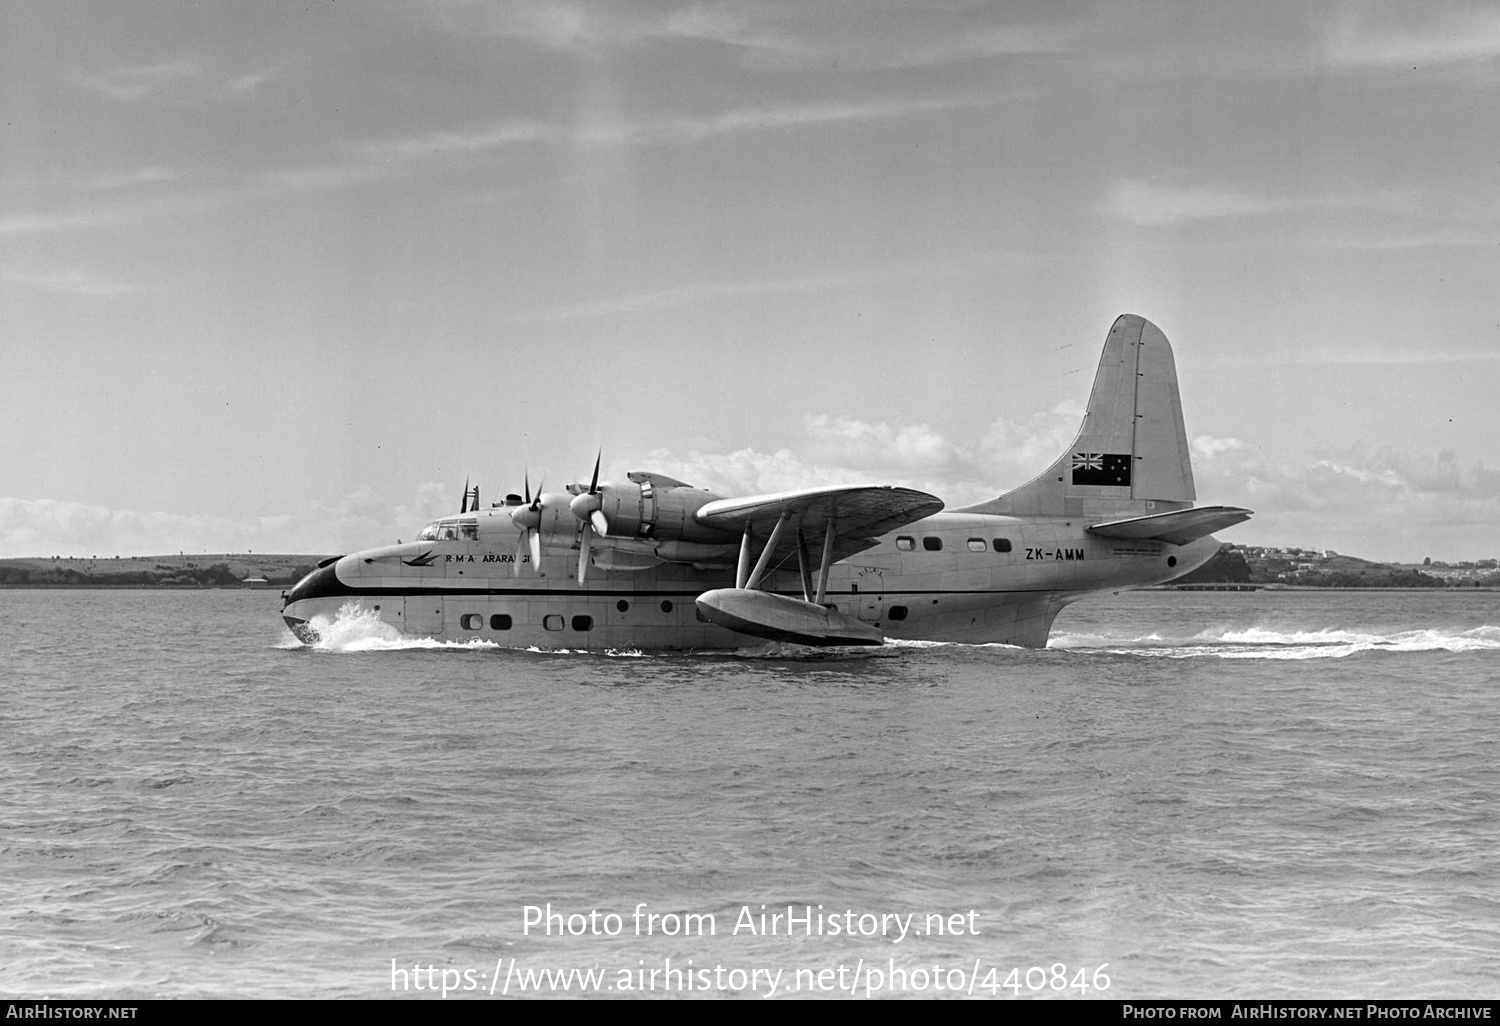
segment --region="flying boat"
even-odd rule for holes
[[[529,487],[485,508],[467,481],[459,513],[427,524],[413,541],[327,559],[284,594],[283,621],[309,645],[350,605],[410,636],[571,651],[728,649],[777,642],[815,646],[880,645],[891,639],[1044,647],[1058,612],[1088,594],[1168,583],[1206,562],[1220,546],[1212,533],[1249,519],[1252,511],[1230,506],[1198,506],[1173,354],[1165,334],[1140,315],[1119,316],[1108,332],[1079,435],[1036,479],[989,500],[948,511],[936,495],[892,484],[831,485],[743,497],[725,497],[662,474],[638,470],[621,481],[600,481],[598,458],[590,481],[554,493]]]

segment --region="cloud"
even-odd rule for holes
[[[883,422],[874,424],[855,419],[819,414],[804,416],[803,428],[812,443],[811,450],[814,458],[854,467],[868,468],[873,471],[892,470],[927,473],[951,466],[960,455],[959,450],[940,434],[925,424],[892,427]]]
[[[151,102],[177,102],[184,98],[189,87],[195,86],[203,80],[205,69],[203,61],[196,57],[184,57],[149,65],[127,65],[96,71],[74,69],[74,78],[79,84],[112,100],[124,103]]]
[[[1273,196],[1249,192],[1231,185],[1186,182],[1170,176],[1142,178],[1126,177],[1113,180],[1098,210],[1107,217],[1147,227],[1236,218],[1256,217],[1287,212],[1371,211],[1386,214],[1419,214],[1422,201],[1410,192],[1394,190]],[[1349,244],[1342,236],[1334,244],[1344,246]]]
[[[276,64],[231,75],[223,81],[223,88],[226,93],[235,97],[250,97],[260,92],[266,84],[281,80],[286,76],[288,68],[287,64]]]
[[[7,271],[0,275],[0,281],[43,291],[83,297],[112,298],[142,291],[142,286],[107,279],[85,270],[75,268],[50,271]]]
[[[208,190],[119,199],[112,203],[92,203],[74,208],[11,214],[0,218],[0,236],[54,234],[80,229],[97,229],[136,224],[163,215],[180,215],[216,206],[235,195],[229,190]]]
[[[452,488],[432,481],[416,485],[408,502],[391,503],[367,486],[330,503],[314,502],[302,513],[235,517],[115,509],[105,505],[50,499],[0,498],[0,557],[63,555],[148,555],[179,552],[280,552],[311,553],[346,552],[413,537],[423,524],[454,511]]]
[[[145,166],[131,171],[94,176],[80,183],[79,188],[87,192],[111,192],[174,182],[182,176],[174,169],[162,166]]]
[[[866,4],[855,18],[803,3],[699,3],[650,7],[644,3],[585,3],[574,0],[428,0],[423,10],[428,21],[447,31],[513,41],[586,60],[606,60],[620,54],[663,45],[705,44],[737,51],[745,65],[753,68],[822,70],[831,69],[881,70],[943,67],[957,63],[1066,52],[1074,47],[1077,29],[1043,24],[996,24],[1008,12],[915,10],[900,4]]]
[[[358,144],[355,148],[359,154],[378,161],[413,161],[448,157],[457,154],[491,151],[516,145],[563,138],[561,129],[528,119],[509,119],[460,131],[439,131],[398,138],[371,140]]]
[[[824,414],[807,414],[802,420],[803,438],[798,454],[787,448],[768,453],[748,448],[729,451],[692,451],[684,454],[668,449],[655,450],[645,461],[651,468],[725,495],[745,495],[832,484],[895,484],[924,490],[942,497],[950,507],[983,501],[1030,479],[1052,462],[1076,434],[1082,419],[1082,405],[1070,401],[1020,422],[996,417],[976,448],[960,445],[927,424],[895,425]]]
[[[291,63],[281,63],[237,71],[215,66],[200,56],[184,56],[178,58],[145,65],[123,65],[102,69],[72,68],[72,78],[79,85],[112,101],[119,103],[177,106],[214,101],[251,99],[268,84],[284,78]]]
[[[183,551],[273,551],[277,542],[295,540],[295,519],[287,516],[269,516],[234,519],[196,514],[149,513],[115,509],[102,505],[59,500],[0,498],[0,552],[8,556],[73,555],[141,555]]]
[[[787,56],[806,56],[808,43],[751,17],[758,8],[726,4],[697,4],[653,11],[642,4],[579,3],[568,0],[428,0],[422,11],[430,22],[448,31],[517,41],[546,50],[594,60],[660,42],[699,42],[732,47],[745,51]]]
[[[833,101],[742,106],[710,113],[673,115],[637,120],[624,119],[587,121],[566,125],[554,125],[523,118],[502,120],[461,130],[447,130],[402,137],[368,140],[354,147],[361,156],[381,161],[418,161],[489,152],[524,144],[551,143],[586,146],[683,145],[748,133],[879,122],[995,105],[1008,99],[1005,95],[983,93],[927,97],[889,96],[863,101]]]
[[[938,257],[921,257],[896,261],[863,271],[782,279],[691,283],[673,288],[627,294],[515,315],[511,319],[517,323],[540,323],[639,313],[681,307],[726,298],[795,294],[812,294],[889,282],[909,282],[913,280],[937,280],[988,272],[1000,261],[1013,258],[1018,255],[1008,251],[946,252]]]
[[[891,68],[935,67],[970,61],[1036,55],[1058,54],[1072,50],[1077,44],[1077,30],[1069,28],[1045,25],[1024,25],[999,27],[961,34],[957,34],[926,43],[905,45],[879,63]]]
[[[1453,453],[1415,454],[1357,444],[1339,450],[1319,449],[1295,465],[1271,460],[1255,448],[1236,439],[1194,439],[1194,467],[1200,496],[1211,496],[1213,502],[1244,505],[1257,511],[1255,519],[1243,529],[1245,535],[1274,544],[1306,544],[1376,559],[1417,561],[1431,549],[1435,557],[1475,558],[1496,553],[1482,551],[1500,517],[1500,474],[1481,464],[1461,466]]]
[[[427,522],[455,512],[453,491],[450,486],[435,482],[425,482],[416,486],[410,501],[394,505],[367,485],[332,502],[313,501],[308,521],[312,531],[331,540],[335,548],[345,552],[395,542],[396,538],[411,539]]]
[[[520,323],[551,322],[638,313],[688,306],[717,299],[782,294],[814,293],[909,277],[914,272],[908,266],[859,274],[815,275],[802,278],[739,282],[700,282],[669,289],[657,290],[613,297],[521,315],[513,319]]]
[[[1191,221],[1261,215],[1288,208],[1289,203],[1259,197],[1225,186],[1182,184],[1135,178],[1121,178],[1112,183],[1101,210],[1106,216],[1144,226],[1168,225]]]
[[[1331,66],[1355,69],[1390,69],[1404,71],[1479,64],[1500,58],[1500,11],[1489,5],[1435,11],[1436,5],[1421,5],[1399,9],[1405,21],[1369,16],[1367,8],[1346,8],[1341,16],[1330,23],[1324,39],[1324,58]]]

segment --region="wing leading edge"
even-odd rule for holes
[[[945,504],[934,495],[912,489],[880,485],[853,485],[820,487],[708,502],[697,510],[694,518],[703,525],[740,534],[748,531],[764,539],[783,518],[791,516],[804,532],[822,534],[833,520],[835,561],[872,546],[882,534],[939,512]]]

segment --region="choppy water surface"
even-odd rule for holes
[[[1500,596],[1411,593],[1131,593],[1078,604],[1060,618],[1049,650],[914,644],[854,654],[773,649],[731,656],[558,655],[408,641],[351,616],[318,648],[301,647],[278,625],[276,597],[264,592],[1,591],[0,992],[15,996],[385,996],[422,987],[449,979],[457,997],[487,995],[495,973],[577,968],[606,970],[595,991],[619,993],[621,970],[679,969],[675,990],[763,996],[776,969],[785,995],[801,970],[856,972],[905,970],[907,994],[958,984],[987,996],[1495,997],[1500,909],[1493,853],[1500,847],[1495,726],[1500,708]],[[619,937],[524,930],[527,905],[619,917]],[[761,907],[813,917],[768,935],[759,930]],[[663,935],[691,913],[716,936]],[[1107,964],[1108,992],[1074,985]],[[945,936],[918,935],[930,915],[944,917]],[[660,917],[647,937],[632,913]]]

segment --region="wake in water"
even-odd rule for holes
[[[1048,650],[1177,659],[1200,658],[1292,660],[1342,658],[1365,652],[1466,652],[1500,650],[1500,627],[1484,626],[1466,630],[1435,628],[1382,632],[1330,628],[1314,631],[1283,631],[1259,627],[1210,629],[1183,638],[1154,633],[1128,638],[1078,632],[1053,635]],[[347,653],[412,650],[512,651],[543,655],[589,654],[620,658],[644,658],[654,654],[631,649],[611,650],[602,653],[528,647],[511,649],[486,640],[451,641],[404,635],[372,611],[350,602],[333,618],[315,617],[311,623],[320,638],[312,647],[315,651]],[[753,660],[834,660],[897,657],[904,650],[953,648],[1023,650],[1003,644],[964,645],[948,642],[888,639],[884,646],[818,648],[774,643],[718,654]],[[287,633],[279,647],[291,649],[305,647]]]
[[[1168,658],[1280,659],[1287,660],[1340,658],[1371,651],[1404,653],[1440,651],[1467,652],[1500,649],[1500,627],[1483,626],[1467,630],[1419,629],[1382,633],[1331,628],[1315,631],[1281,631],[1256,627],[1202,631],[1188,638],[1169,638],[1156,633],[1127,640],[1087,634],[1063,634],[1053,637],[1048,648],[1079,652],[1095,652]]]
[[[317,633],[318,641],[309,647],[289,635],[280,647],[287,648],[310,647],[319,652],[366,652],[420,649],[450,649],[462,651],[491,650],[501,648],[495,643],[478,639],[460,642],[408,637],[389,624],[381,620],[377,612],[360,607],[357,603],[346,603],[335,617],[314,616],[310,625]]]

